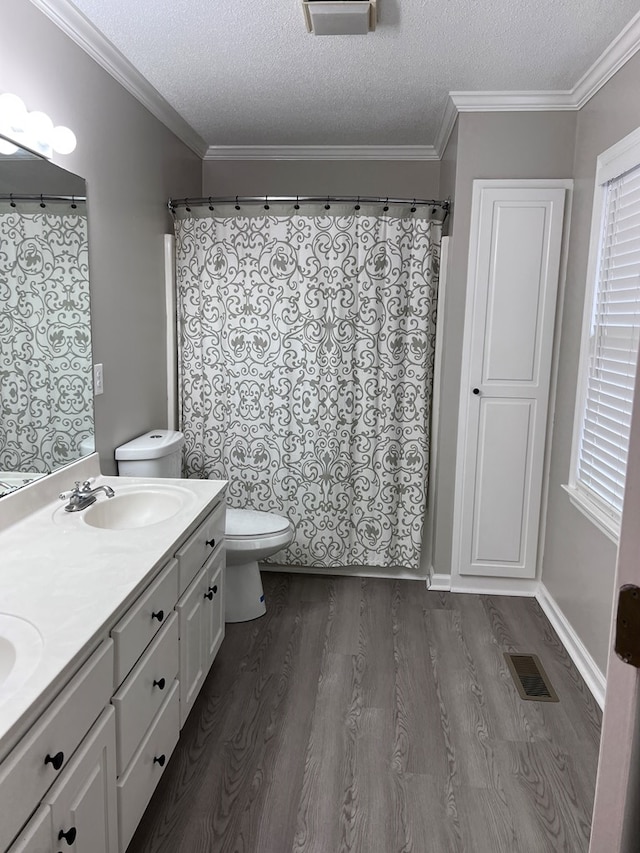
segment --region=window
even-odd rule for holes
[[[573,501],[614,540],[618,539],[623,501],[632,406],[640,336],[640,129],[598,157],[588,277],[591,287],[586,299],[574,437],[571,480],[567,488]]]

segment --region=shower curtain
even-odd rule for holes
[[[255,210],[177,209],[175,222],[179,326],[180,425],[186,437],[185,476],[228,479],[228,505],[276,512],[289,517],[296,528],[291,546],[275,558],[278,564],[315,567],[372,566],[418,570],[426,505],[437,289],[441,224],[407,207],[393,206],[383,215],[380,207],[332,205],[330,211],[319,208]]]
[[[86,210],[84,201],[79,201],[73,210],[68,202],[47,199],[46,203],[0,200],[0,470],[45,473],[78,457],[79,441],[93,434],[93,398],[91,342],[89,328],[89,287]]]

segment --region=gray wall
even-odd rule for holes
[[[562,323],[558,380],[552,448],[546,540],[543,563],[542,580],[603,672],[606,668],[614,586],[616,546],[573,506],[560,485],[568,482],[576,389],[578,362],[583,313],[596,163],[597,156],[640,125],[640,54],[636,54],[587,104],[578,114],[574,166],[575,192]]]
[[[154,426],[166,426],[166,395],[163,234],[172,231],[165,204],[169,195],[200,194],[202,161],[183,144],[27,0],[2,0],[2,24],[0,28],[0,91],[14,92],[24,100],[29,110],[45,110],[55,123],[70,126],[77,135],[78,145],[74,154],[54,159],[57,164],[88,179],[89,228],[94,360],[104,364],[105,393],[96,399],[96,432],[103,473],[115,472],[113,450],[116,445]]]
[[[433,563],[434,571],[439,574],[449,574],[451,567],[457,432],[462,346],[466,292],[472,190],[474,179],[545,178],[568,178],[572,176],[576,114],[569,112],[518,112],[514,113],[461,113],[458,118],[457,157],[455,172],[454,223],[451,235],[449,270],[443,331],[444,338],[439,429],[437,511]],[[450,166],[444,174],[452,175]]]
[[[411,162],[407,161],[231,161],[203,161],[203,194],[223,196],[246,195],[353,195],[410,198],[439,198],[440,161]]]

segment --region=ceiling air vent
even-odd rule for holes
[[[376,0],[333,0],[329,2],[322,0],[303,0],[303,11],[308,32],[318,35],[342,35],[365,34],[376,29]]]

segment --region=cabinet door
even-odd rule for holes
[[[550,376],[566,188],[571,182],[505,182],[475,181],[474,186],[461,387],[455,529],[458,537],[454,554],[454,569],[460,574],[523,578],[535,578]]]
[[[201,687],[209,667],[206,651],[206,624],[207,612],[204,607],[209,603],[205,596],[208,587],[207,578],[207,566],[205,566],[196,577],[177,605],[179,621],[179,649],[180,669],[179,673],[180,693],[180,728],[183,726]]]
[[[54,853],[51,808],[46,805],[40,807],[36,813],[19,835],[7,853]]]
[[[207,670],[209,669],[216,655],[224,637],[225,622],[224,617],[224,575],[225,561],[224,552],[207,563],[207,588],[205,592],[205,617]]]
[[[110,706],[101,716],[77,752],[64,774],[49,792],[46,799],[52,810],[53,840],[57,850],[63,850],[68,846],[73,847],[74,853],[119,853],[117,829],[115,751],[115,711]]]

